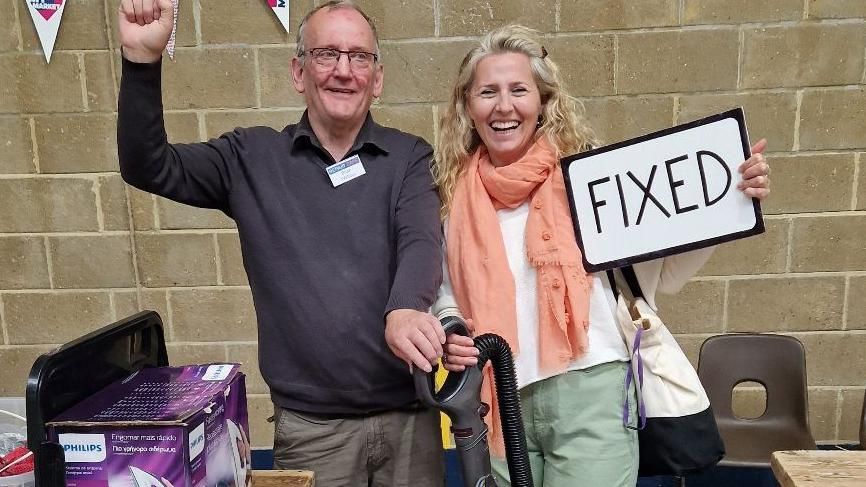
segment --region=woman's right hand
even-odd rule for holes
[[[473,338],[454,333],[447,336],[444,348],[444,355],[442,360],[444,368],[451,372],[461,372],[468,366],[475,366],[478,361],[477,357],[479,353],[478,349],[474,346],[474,342]]]
[[[120,41],[122,47],[123,56],[128,60],[139,63],[151,63],[159,60],[168,43],[173,26],[173,6],[171,0],[121,0],[118,10],[118,21]]]

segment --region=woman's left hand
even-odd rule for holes
[[[770,183],[769,177],[770,169],[763,152],[767,145],[766,139],[761,139],[751,147],[752,156],[739,166],[739,171],[742,175],[742,180],[738,185],[738,189],[742,190],[747,196],[756,198],[762,200],[768,196]]]

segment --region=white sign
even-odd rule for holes
[[[689,123],[566,158],[562,162],[578,242],[583,252],[584,264],[588,271],[594,272],[683,252],[761,233],[764,228],[758,201],[747,196],[736,187],[742,178],[737,167],[749,157],[749,145],[742,109],[736,109]]]
[[[287,32],[289,31],[289,0],[267,0],[269,6],[277,17]]]
[[[45,55],[46,61],[50,63],[50,61],[66,1],[64,0],[26,0],[27,5]]]

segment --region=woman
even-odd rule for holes
[[[579,116],[577,102],[563,91],[559,71],[530,28],[507,26],[487,34],[463,60],[447,111],[441,121],[433,171],[442,197],[446,234],[445,280],[433,309],[439,318],[462,313],[476,334],[491,332],[503,336],[513,348],[531,464],[535,486],[635,486],[638,448],[636,431],[623,425],[624,381],[629,357],[614,318],[615,301],[604,273],[589,274],[582,268],[580,251],[576,245],[559,158],[582,151],[596,143],[592,132]],[[646,299],[653,307],[655,291],[675,292],[708,260],[710,248],[634,265]],[[749,197],[765,198],[769,192],[768,167],[761,154],[767,142],[762,140],[751,149],[754,155],[742,164],[740,189]],[[499,421],[492,395],[492,374],[487,370],[481,398],[495,409],[488,417],[495,474],[501,485],[508,485]],[[447,370],[458,371],[477,363],[477,351],[469,338],[451,335],[445,348]]]

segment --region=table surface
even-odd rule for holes
[[[866,487],[866,451],[824,450],[778,451],[772,454],[771,465],[774,474],[782,487]]]
[[[251,487],[314,487],[314,475],[312,471],[298,470],[253,470],[251,480]]]

